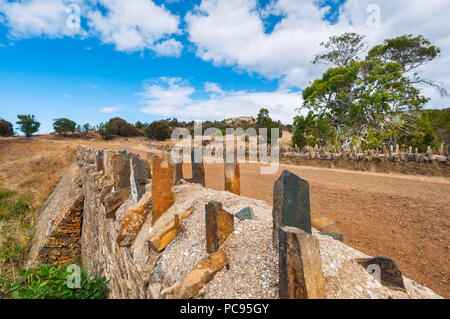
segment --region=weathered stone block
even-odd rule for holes
[[[225,163],[224,166],[225,186],[225,190],[237,195],[240,195],[240,170],[239,163],[235,161],[235,163]]]
[[[104,181],[104,183],[101,190],[100,195],[100,202],[104,204],[104,203],[106,196],[112,192],[114,188],[114,183],[109,181]]]
[[[309,186],[308,182],[286,170],[284,170],[279,178],[275,183],[273,189],[273,242],[276,248],[277,247],[278,241],[278,229],[283,226],[290,226],[299,228],[306,232],[311,234],[310,200],[309,190]]]
[[[103,156],[104,162],[103,167],[104,165],[104,174],[110,176],[112,176],[112,161],[113,151],[111,150],[105,150]]]
[[[249,219],[253,219],[254,217],[253,209],[250,207],[246,207],[242,209],[237,213],[235,214],[235,218],[236,217],[241,220]]]
[[[378,257],[374,258],[365,258],[357,259],[356,261],[367,269],[367,270],[374,271],[373,275],[379,276],[380,283],[384,286],[388,287],[392,289],[406,292],[406,290],[403,279],[402,273],[395,262],[391,259],[386,257]]]
[[[133,197],[134,202],[138,202],[141,198],[145,191],[145,186],[147,182],[150,177],[150,166],[148,162],[141,160],[138,155],[130,154],[130,183],[131,193]]]
[[[103,152],[99,151],[98,151],[96,155],[96,162],[97,170],[98,172],[103,171],[104,171],[104,157]]]
[[[147,240],[151,249],[154,251],[159,252],[166,248],[168,244],[169,244],[182,233],[181,222],[186,218],[190,216],[195,209],[196,208],[190,208],[179,215],[178,214],[174,215],[174,219],[168,223],[162,228],[152,234]]]
[[[183,162],[179,162],[181,163],[174,163],[174,185],[178,185],[181,184],[181,180],[183,179],[183,172],[182,168]]]
[[[152,195],[153,209],[152,224],[155,224],[157,220],[161,217],[163,213],[167,211],[174,203],[174,195],[173,191],[174,181],[174,168],[173,164],[166,157],[164,160],[157,156],[154,156],[152,162]]]
[[[123,152],[114,153],[112,157],[112,174],[114,183],[116,189],[125,188],[130,186],[130,165],[129,156]]]
[[[115,217],[116,210],[121,206],[130,195],[130,189],[129,187],[127,188],[122,188],[107,195],[106,195],[104,203],[105,209],[105,213],[107,218],[111,218]]]
[[[211,253],[217,251],[226,239],[234,230],[234,216],[222,208],[222,204],[218,202],[214,201],[210,201],[205,207],[205,214],[206,236],[206,249],[208,253]]]
[[[297,228],[284,226],[280,228],[278,233],[279,237],[279,297],[282,299],[326,299],[326,289],[324,277],[322,271],[322,263],[320,253],[320,248],[317,239],[311,235]]]
[[[174,290],[173,297],[177,299],[186,299],[194,297],[204,285],[210,281],[214,276],[218,272],[222,269],[227,265],[227,261],[225,253],[222,251],[217,251],[209,256],[198,264],[188,273],[179,286]]]
[[[166,248],[170,243],[182,233],[182,229],[180,223],[179,216],[174,214],[174,220],[170,222],[161,229],[156,232],[149,237],[148,241],[149,245],[152,250],[156,252],[159,252]]]
[[[142,201],[137,205],[126,212],[121,222],[116,241],[120,247],[127,247],[132,245],[134,241],[146,219],[151,210],[151,198],[146,198],[148,199]]]
[[[195,160],[195,155],[193,150],[191,153],[192,173],[192,183],[196,183],[201,185],[205,188],[205,174],[203,160],[202,158],[200,163],[196,163]]]

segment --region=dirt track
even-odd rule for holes
[[[311,199],[311,213],[313,217],[327,217],[336,221],[344,236],[346,244],[372,256],[386,256],[395,260],[406,276],[432,289],[446,298],[450,298],[449,272],[450,244],[448,234],[450,227],[450,180],[437,178],[380,174],[361,172],[281,165],[277,175],[261,175],[259,164],[241,164],[241,191],[242,195],[267,201],[272,205],[272,186],[283,169],[288,169],[309,182]],[[218,190],[224,190],[223,165],[206,165],[206,186]],[[190,177],[190,166],[185,164],[184,168],[185,176]]]

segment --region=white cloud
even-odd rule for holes
[[[116,49],[120,51],[142,51],[146,49],[156,50],[160,54],[174,55],[174,52],[179,54],[181,43],[172,41],[156,44],[157,41],[178,32],[179,18],[163,7],[155,5],[152,1],[146,0],[99,0],[98,2],[108,10],[105,16],[100,10],[92,10],[88,12],[87,17],[89,21],[88,23],[93,32],[99,36],[102,42],[115,45]]]
[[[61,38],[67,36],[97,36],[104,43],[113,44],[117,50],[129,52],[149,50],[155,51],[158,55],[179,56],[182,50],[181,42],[171,39],[171,35],[179,33],[179,17],[173,14],[162,6],[157,6],[152,0],[27,0],[11,2],[4,0],[0,0],[0,23],[4,23],[9,29],[9,36],[18,39],[36,36],[43,36],[51,38]],[[80,21],[86,21],[89,27],[85,30],[81,27],[73,27],[70,17],[74,12],[69,9],[72,4],[78,5]],[[101,11],[98,6],[102,6],[106,11]],[[91,47],[85,47],[88,51]]]
[[[167,117],[176,117],[183,120],[197,119],[200,120],[220,120],[231,117],[245,115],[256,116],[261,107],[265,107],[269,109],[272,118],[276,120],[281,120],[286,123],[291,123],[292,119],[295,114],[295,108],[301,105],[302,102],[300,94],[288,90],[282,89],[272,92],[227,91],[222,90],[216,83],[207,83],[202,91],[197,91],[187,82],[180,78],[159,78],[158,80],[145,83],[143,92],[138,93],[142,100],[145,106],[141,109],[142,112]],[[195,97],[197,93],[206,93],[211,93],[207,98],[201,98]]]
[[[158,54],[162,56],[171,56],[178,57],[182,54],[181,53],[183,47],[182,43],[174,39],[169,39],[155,45],[154,47],[154,51]]]
[[[215,93],[216,94],[223,95],[224,93],[222,89],[221,89],[217,83],[207,82],[204,83],[204,88],[205,92]]]
[[[348,0],[341,8],[338,22],[333,25],[323,19],[329,7],[319,8],[316,1],[273,0],[264,8],[259,8],[256,0],[202,0],[201,4],[185,17],[189,39],[196,45],[196,55],[205,61],[209,61],[216,65],[226,65],[236,67],[251,73],[258,73],[269,79],[281,79],[281,87],[293,86],[303,88],[323,72],[325,68],[310,64],[314,56],[323,50],[319,44],[333,35],[349,31],[365,34],[370,45],[374,45],[386,39],[407,33],[422,34],[440,47],[447,58],[434,61],[423,69],[423,76],[450,85],[448,69],[450,45],[450,21],[449,17],[450,5],[449,0],[413,0],[377,1],[381,8],[381,24],[379,29],[367,27],[367,20],[370,15],[367,9],[374,0]],[[282,17],[269,34],[265,32],[264,26],[267,22],[266,18],[271,15]],[[433,103],[450,104],[450,98],[433,99]]]
[[[113,113],[118,111],[122,108],[119,106],[114,106],[112,107],[106,107],[99,109],[100,112],[105,113]]]
[[[270,7],[258,12],[256,0],[203,0],[201,4],[193,13],[189,13],[186,17],[187,27],[190,41],[196,44],[197,48],[196,54],[205,61],[210,61],[216,65],[232,65],[245,70],[251,73],[256,72],[270,79],[283,78],[287,85],[302,86],[317,73],[317,67],[310,66],[310,62],[318,51],[320,42],[326,40],[331,32],[339,32],[343,30],[340,26],[332,26],[321,18],[328,8],[320,9],[309,1],[280,1],[271,3]],[[264,21],[260,18],[269,14],[282,15],[283,17],[270,34],[264,32]]]

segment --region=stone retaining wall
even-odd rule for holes
[[[374,281],[371,275],[354,261],[355,256],[367,257],[340,242],[318,233],[310,224],[308,183],[285,170],[274,191],[276,210],[263,202],[239,196],[230,192],[220,192],[204,188],[200,183],[175,182],[175,169],[166,156],[161,159],[152,154],[152,173],[148,170],[149,162],[127,152],[100,151],[78,147],[76,161],[60,182],[44,206],[39,217],[28,267],[42,263],[57,264],[69,264],[81,257],[83,268],[92,273],[99,272],[110,281],[110,298],[183,298],[224,296],[228,298],[266,298],[286,297],[303,298],[375,297],[384,298],[439,298],[432,291],[405,278],[405,291],[394,291]],[[273,236],[279,227],[285,236],[280,236],[279,251]],[[334,273],[337,264],[341,273],[349,273],[344,277],[337,277]],[[154,206],[164,207],[155,220]],[[284,294],[277,286],[284,277]],[[323,276],[321,286],[317,285],[317,275]],[[295,280],[287,276],[285,272],[295,275]],[[299,283],[304,292],[297,294]],[[244,217],[239,212],[252,211]],[[152,184],[158,185],[158,190],[152,189]],[[280,263],[276,262],[278,252]]]

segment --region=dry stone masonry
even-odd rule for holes
[[[380,257],[373,259],[312,228],[309,212],[309,190],[307,182],[286,171],[274,185],[274,208],[264,202],[225,192],[204,188],[204,169],[199,165],[193,179],[198,183],[188,183],[180,177],[182,173],[167,157],[150,153],[137,155],[109,150],[96,150],[78,147],[76,161],[63,177],[43,207],[36,222],[36,231],[27,265],[31,267],[41,263],[68,264],[81,257],[82,267],[92,273],[98,272],[110,280],[110,298],[379,298],[440,298],[430,290],[402,276],[395,264],[388,259]],[[386,273],[379,282],[367,271],[368,266],[379,265]],[[332,222],[322,222],[322,230],[337,232]]]
[[[389,151],[385,146],[380,150],[371,150],[362,152],[355,149],[350,152],[345,152],[331,153],[319,148],[308,147],[302,152],[290,147],[285,149],[280,149],[280,162],[288,164],[312,166],[328,168],[346,169],[386,173],[391,172],[419,175],[450,177],[450,158],[448,150],[444,150],[443,146],[437,151],[430,149],[425,153],[419,153],[417,149],[412,153],[412,148],[402,151],[397,145],[394,152],[393,146]]]

